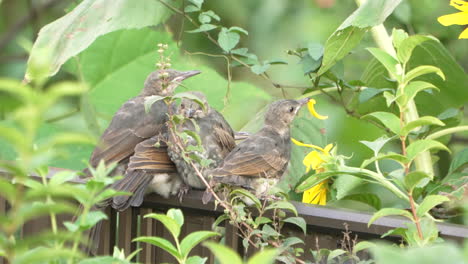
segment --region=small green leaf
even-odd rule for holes
[[[324,52],[324,46],[319,43],[310,43],[307,47],[308,53],[312,59],[316,60],[316,61],[320,60],[321,57],[322,59]]]
[[[362,118],[366,118],[373,117],[379,120],[385,127],[389,128],[392,132],[396,134],[400,134],[400,119],[395,115],[391,113],[387,112],[373,112],[362,117]]]
[[[456,154],[455,155],[453,158],[451,163],[450,166],[448,174],[449,175],[461,168],[466,164],[468,164],[468,148],[466,148]]]
[[[290,217],[283,220],[281,221],[293,224],[301,228],[304,233],[305,234],[306,234],[307,224],[303,218],[301,217]]]
[[[390,74],[390,78],[397,79],[397,76],[401,75],[397,72],[397,65],[399,64],[397,60],[389,54],[382,50],[377,48],[368,48],[368,50],[387,70]]]
[[[196,231],[198,232],[193,232],[186,236],[182,241],[180,245],[181,254],[183,257],[188,256],[191,250],[200,243],[205,240],[211,237],[217,236],[221,235],[217,233],[209,231]]]
[[[0,193],[1,193],[0,197],[3,197],[11,203],[11,202],[15,200],[16,196],[16,189],[12,183],[6,179],[0,178]]]
[[[260,264],[258,263],[265,264],[271,264],[275,263],[276,258],[279,253],[277,249],[264,249],[254,255],[248,260],[247,264]]]
[[[50,185],[60,185],[76,177],[77,177],[77,173],[72,171],[64,170],[66,171],[60,171],[52,176],[49,182]]]
[[[221,244],[216,243],[212,242],[206,242],[202,244],[209,249],[220,263],[221,264],[243,264],[242,260],[237,253],[233,250]]]
[[[167,240],[163,238],[157,237],[139,237],[131,241],[134,242],[143,242],[151,244],[162,249],[167,252],[173,256],[177,259],[181,259],[181,257],[182,257],[174,246]]]
[[[323,173],[311,174],[311,176],[309,177],[297,186],[295,190],[298,194],[299,193],[303,192],[320,183],[332,177],[333,176],[340,174],[341,173],[333,172],[325,172]]]
[[[408,83],[412,81],[414,79],[418,77],[426,74],[435,73],[440,76],[443,80],[445,80],[445,76],[443,72],[437,67],[428,65],[423,65],[415,68],[406,73],[404,82]]]
[[[372,248],[376,246],[374,243],[367,241],[362,241],[358,243],[353,247],[353,252],[354,256],[357,252],[367,249]]]
[[[176,209],[172,208],[168,210],[166,214],[167,216],[175,220],[180,227],[183,226],[184,222],[184,216],[181,210],[180,209]]]
[[[393,137],[390,138],[385,135],[383,136],[382,136],[373,141],[359,141],[363,144],[372,150],[373,150],[375,156],[376,155],[377,155],[386,143],[395,138]]]
[[[373,222],[382,217],[393,215],[400,215],[406,217],[412,221],[414,221],[414,220],[410,212],[407,211],[402,209],[392,208],[384,208],[375,213],[369,221],[368,226],[370,226]]]
[[[146,113],[149,113],[152,106],[155,102],[166,99],[167,97],[155,95],[151,96],[145,97],[145,101],[144,104]]]
[[[360,167],[360,168],[364,168],[378,160],[389,159],[393,160],[401,164],[404,164],[409,162],[410,161],[406,157],[402,155],[397,153],[390,152],[388,153],[381,153],[369,159],[364,160]]]
[[[218,27],[217,26],[212,24],[203,24],[198,28],[193,30],[185,31],[188,33],[193,33],[206,32],[214,29]]]
[[[285,239],[284,239],[281,247],[288,248],[294,245],[299,244],[304,244],[304,241],[301,239],[297,237],[289,237]]]
[[[403,30],[394,28],[392,32],[392,39],[393,45],[398,51],[400,44],[401,46],[402,41],[408,38],[408,34]]]
[[[425,139],[421,140],[418,140],[410,144],[407,149],[407,158],[411,161],[419,154],[423,152],[427,151],[431,149],[439,149],[444,150],[450,152],[450,151],[446,146],[439,142],[434,140],[430,140]]]
[[[266,217],[262,217],[264,216],[260,217],[257,217],[255,220],[255,224],[257,227],[263,224],[270,223],[272,222],[272,220]]]
[[[161,222],[171,233],[177,239],[180,233],[181,226],[173,219],[163,214],[159,214],[151,213],[146,215],[145,214],[144,218],[152,218],[157,220]]]
[[[260,65],[261,64],[258,64],[254,65],[250,68],[252,72],[258,75],[260,75],[267,71],[270,67],[270,64],[266,64]]]
[[[216,19],[214,20],[220,21],[220,17],[211,10],[208,11],[200,13],[198,18],[201,24],[203,24],[210,23],[212,19]]]
[[[183,99],[181,98],[189,99],[193,101],[199,105],[204,111],[206,110],[206,106],[203,100],[196,95],[192,93],[188,92],[180,92],[182,93],[178,93],[172,96],[173,99]]]
[[[316,71],[320,66],[322,61],[320,60],[322,59],[316,60],[314,59],[308,54],[301,58],[301,59],[299,63],[302,65],[303,72],[305,75]]]
[[[248,191],[244,189],[240,188],[234,190],[229,194],[232,196],[236,195],[244,196],[248,198],[254,203],[257,208],[261,208],[262,206],[260,201],[255,195]]]
[[[419,171],[413,171],[405,176],[404,181],[406,189],[410,192],[412,192],[415,187],[424,179],[426,178],[430,179],[431,177],[427,174],[425,172]]]
[[[204,2],[204,0],[189,0],[189,2],[190,2],[200,9],[201,7]]]
[[[248,35],[248,31],[247,31],[244,29],[240,27],[235,26],[228,29],[230,30],[227,31],[231,32],[235,32],[242,33],[246,35]]]
[[[359,94],[359,102],[362,103],[366,102],[371,99],[373,98],[377,95],[386,91],[392,91],[392,89],[388,88],[377,89],[375,88],[367,88],[362,90],[361,90]]]
[[[346,253],[348,251],[346,251],[342,249],[336,249],[332,251],[331,251],[328,256],[327,258],[327,262],[330,263],[332,259],[333,259],[341,255]]]
[[[276,201],[266,207],[265,210],[278,209],[283,209],[291,211],[296,217],[298,214],[297,210],[293,204],[287,201]]]
[[[420,35],[415,35],[406,38],[402,40],[397,50],[397,57],[399,61],[403,64],[406,64],[409,60],[415,47],[424,42],[430,40],[437,40],[433,37]]]
[[[192,5],[187,5],[184,10],[185,13],[188,13],[200,11],[200,8],[196,6]]]
[[[417,119],[408,123],[402,128],[401,133],[402,136],[407,136],[410,132],[416,128],[422,126],[429,125],[446,126],[443,122],[436,118],[431,116],[425,116]]]
[[[224,51],[229,53],[239,42],[240,40],[240,36],[238,33],[229,31],[228,29],[223,27],[219,33],[218,36],[218,42],[221,47]]]
[[[187,259],[185,263],[186,264],[205,264],[208,259],[208,257],[205,257],[203,258],[199,256],[192,256],[188,258]]]
[[[397,102],[402,106],[406,106],[407,102],[413,100],[416,95],[421,91],[428,89],[434,89],[438,91],[440,90],[432,84],[427,82],[419,81],[414,81],[409,83],[405,88],[404,86],[404,92],[396,97]]]
[[[424,199],[418,207],[416,211],[416,213],[418,217],[422,217],[433,208],[438,205],[451,200],[448,197],[440,195],[430,195],[424,198]]]
[[[376,195],[371,193],[358,193],[354,194],[348,195],[342,198],[341,200],[348,200],[357,201],[368,205],[376,209],[376,210],[380,210],[381,208],[381,202],[380,198]]]

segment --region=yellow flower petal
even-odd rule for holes
[[[463,0],[451,0],[450,3],[450,5],[461,11],[466,12],[468,12],[468,2],[466,2]]]
[[[299,146],[301,146],[313,148],[319,150],[323,152],[324,150],[324,149],[315,145],[310,144],[306,144],[294,139],[295,138],[291,138],[291,141],[295,144]]]
[[[311,114],[312,115],[316,118],[322,120],[326,119],[329,117],[327,116],[323,116],[318,114],[315,109],[314,106],[316,103],[317,102],[313,99],[310,99],[308,103],[307,104],[308,109]]]
[[[329,144],[324,148],[323,152],[327,154],[329,154],[330,150],[333,148],[333,144]]]
[[[328,181],[324,181],[307,190],[303,193],[303,197],[302,202],[305,203],[314,204],[325,205],[326,203],[327,192],[328,186]]]
[[[456,25],[464,25],[468,24],[468,13],[462,12],[458,12],[460,13],[455,13],[442,16],[438,17],[438,22],[445,26]]]
[[[324,161],[321,157],[319,153],[317,151],[313,151],[308,154],[307,154],[303,160],[303,163],[306,168],[311,169],[309,168],[316,170]]]
[[[468,39],[468,28],[467,28],[460,34],[459,39]]]

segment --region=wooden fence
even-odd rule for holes
[[[126,255],[138,248],[143,249],[134,260],[143,263],[162,263],[167,262],[174,263],[175,261],[169,254],[160,249],[144,243],[132,243],[132,239],[138,236],[160,236],[172,241],[171,235],[159,222],[142,218],[146,214],[156,212],[164,212],[170,208],[179,208],[184,212],[185,224],[181,233],[181,237],[198,230],[211,230],[212,223],[222,212],[222,208],[215,209],[214,202],[205,204],[201,203],[202,191],[190,191],[184,198],[181,203],[177,197],[166,199],[154,194],[147,196],[142,206],[138,208],[130,208],[123,212],[118,212],[112,209],[105,210],[110,219],[104,223],[101,235],[99,250],[99,254],[112,254],[114,245],[124,250]],[[385,217],[378,220],[368,229],[367,224],[373,214],[293,202],[297,209],[300,216],[304,218],[307,224],[307,236],[294,226],[286,226],[285,231],[303,239],[305,243],[304,247],[306,254],[310,257],[309,249],[326,248],[333,249],[342,247],[343,234],[346,225],[353,238],[356,234],[359,240],[377,239],[388,230],[399,227],[404,227],[406,220],[398,217]],[[460,243],[468,237],[468,227],[454,224],[438,223],[440,234],[442,238]],[[241,240],[237,235],[237,230],[226,223],[224,242],[242,255],[244,251]],[[25,225],[22,231],[22,235],[30,235],[42,230],[50,224],[48,218],[41,218]],[[199,246],[192,251],[192,255],[206,256],[210,257],[208,263],[214,263],[214,259],[206,248]],[[8,209],[7,203],[0,196],[0,214],[4,214]],[[397,237],[388,237],[387,240],[398,241]],[[0,258],[0,264],[5,264]],[[62,219],[67,219],[66,215]]]

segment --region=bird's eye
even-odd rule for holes
[[[293,112],[295,108],[294,107],[290,107],[289,112],[293,113],[291,112]]]

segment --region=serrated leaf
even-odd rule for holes
[[[448,197],[440,195],[429,195],[424,198],[424,199],[418,207],[416,211],[416,213],[418,217],[422,217],[433,208],[438,205],[451,200]]]
[[[217,26],[212,24],[203,24],[198,28],[193,30],[185,31],[188,33],[193,33],[206,32],[214,29],[218,27]]]
[[[218,42],[221,47],[225,52],[229,52],[238,44],[240,40],[240,36],[238,33],[229,31],[228,29],[223,27],[219,33],[218,36]]]
[[[398,215],[403,216],[413,221],[413,218],[410,212],[407,211],[402,209],[392,208],[384,208],[375,213],[369,221],[368,226],[370,226],[373,222],[382,217],[393,215]]]
[[[285,201],[276,201],[269,205],[265,208],[265,211],[275,209],[282,209],[287,210],[291,212],[296,216],[298,215],[297,209],[295,207],[292,203]]]
[[[407,158],[411,161],[419,154],[423,152],[427,151],[431,149],[437,149],[444,150],[450,152],[450,151],[446,146],[439,142],[434,140],[430,140],[425,139],[421,140],[418,140],[410,144],[407,148]]]
[[[400,134],[400,119],[395,115],[391,113],[387,112],[373,112],[362,117],[362,118],[366,118],[373,117],[379,120],[385,127],[389,128],[392,132],[396,134]]]
[[[200,243],[205,240],[211,237],[217,236],[221,235],[217,233],[209,231],[196,231],[198,232],[193,232],[186,236],[182,241],[180,245],[180,248],[182,256],[188,256],[191,250]]]
[[[257,208],[261,208],[262,206],[262,205],[259,199],[253,194],[247,190],[240,188],[234,190],[229,194],[232,196],[236,195],[244,196],[248,198],[254,203]]]
[[[399,61],[403,64],[406,64],[409,60],[415,47],[426,41],[431,40],[437,40],[433,37],[421,35],[415,35],[406,38],[402,41],[398,47],[397,52],[397,57]]]
[[[305,235],[306,233],[307,227],[307,223],[305,221],[302,217],[290,217],[283,220],[281,221],[293,224],[297,226],[302,230]]]
[[[404,183],[406,188],[409,192],[412,192],[413,190],[423,179],[428,178],[430,179],[431,177],[427,174],[425,172],[419,171],[413,171],[406,175],[404,179]]]
[[[349,200],[356,201],[367,204],[368,205],[376,209],[376,210],[380,210],[381,208],[381,202],[380,198],[376,195],[371,193],[359,193],[355,194],[347,195],[340,200]]]
[[[446,126],[443,122],[436,118],[431,116],[425,116],[417,119],[408,123],[403,127],[401,131],[401,135],[406,136],[413,130],[418,127],[427,125]]]
[[[170,231],[172,235],[176,238],[179,236],[181,227],[177,222],[177,221],[163,214],[159,214],[151,213],[146,215],[145,214],[144,218],[151,218],[155,219],[159,221]]]
[[[26,78],[32,78],[32,67],[33,62],[46,59],[51,64],[46,74],[50,75],[54,75],[67,60],[85,49],[100,36],[120,29],[141,28],[158,24],[165,20],[170,14],[169,9],[157,1],[146,1],[136,5],[133,0],[118,0],[110,2],[105,0],[86,0],[77,5],[73,10],[62,17],[47,25],[41,29],[31,51],[31,55],[28,61],[28,66],[26,74]],[[47,54],[47,58],[40,57],[44,55],[44,50],[48,50]]]
[[[382,50],[377,48],[368,48],[367,50],[385,67],[390,74],[391,78],[395,79],[397,78],[399,74],[397,71],[397,65],[399,64],[397,60],[389,54]]]
[[[216,243],[212,242],[206,242],[202,244],[209,249],[220,263],[221,264],[243,264],[242,260],[237,253],[233,250],[221,244]]]
[[[181,257],[182,257],[174,246],[167,240],[163,238],[157,237],[139,237],[131,241],[134,242],[143,242],[151,244],[162,249],[167,252],[173,256],[177,259],[181,259]]]
[[[443,72],[437,67],[428,65],[423,65],[415,68],[406,73],[404,81],[407,83],[411,82],[414,79],[418,77],[426,74],[435,73],[442,79],[445,80],[445,76]]]

